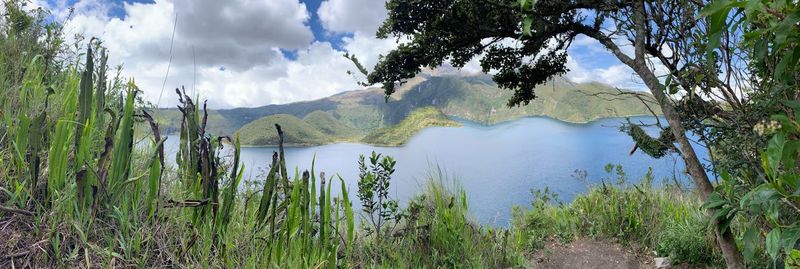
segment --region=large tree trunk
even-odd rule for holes
[[[680,116],[667,95],[663,91],[664,87],[647,64],[647,56],[645,52],[645,40],[647,35],[646,18],[646,12],[644,4],[641,0],[634,0],[633,5],[633,18],[635,30],[635,38],[634,42],[635,54],[633,59],[621,52],[618,46],[609,38],[599,33],[591,33],[593,37],[610,50],[619,59],[634,70],[643,81],[659,104],[682,153],[686,167],[704,201],[713,191],[713,187],[692,146],[681,123]],[[716,236],[728,268],[744,269],[744,261],[729,227],[721,232],[717,231]],[[711,209],[710,214],[714,214],[715,210]]]
[[[681,123],[679,115],[670,101],[663,91],[661,84],[655,76],[646,65],[640,65],[632,68],[639,75],[648,87],[653,95],[658,101],[664,115],[667,120],[675,138],[678,143],[684,159],[686,167],[696,186],[703,200],[706,200],[709,195],[713,192],[713,187],[708,177],[686,135],[686,132]],[[728,268],[744,268],[743,258],[736,245],[735,240],[729,228],[727,228],[721,233],[717,231],[717,240],[724,256]],[[716,210],[712,209],[709,214],[714,214]]]

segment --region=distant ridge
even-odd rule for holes
[[[386,103],[382,88],[372,88],[342,92],[322,99],[261,107],[225,109],[209,111],[208,131],[216,135],[240,135],[243,145],[271,145],[276,142],[268,130],[273,123],[282,123],[288,125],[283,129],[294,138],[286,143],[301,145],[314,145],[344,141],[373,143],[380,140],[370,135],[384,128],[399,124],[415,109],[428,107],[427,116],[440,115],[429,110],[439,111],[443,115],[457,117],[488,125],[530,116],[545,116],[568,122],[582,123],[604,118],[643,115],[650,114],[643,103],[632,96],[619,94],[619,89],[600,83],[575,83],[562,78],[557,78],[537,88],[536,93],[538,97],[526,106],[509,108],[506,104],[513,93],[509,90],[498,88],[489,75],[433,75],[429,72],[420,75],[399,87],[397,92]],[[179,111],[172,109],[166,109],[157,114],[165,133],[177,132],[179,125]],[[367,141],[361,141],[366,137],[372,137]],[[650,94],[642,92],[646,97]]]

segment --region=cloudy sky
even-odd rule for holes
[[[183,84],[209,100],[209,106],[216,108],[248,107],[315,99],[358,88],[356,79],[345,74],[346,70],[355,70],[351,63],[342,57],[343,52],[355,53],[368,67],[373,67],[379,56],[396,46],[394,39],[382,40],[374,38],[375,31],[386,17],[383,0],[207,0],[39,0],[35,4],[48,8],[57,19],[66,20],[70,6],[75,10],[65,29],[69,37],[78,34],[100,38],[109,50],[110,63],[124,65],[124,75],[134,77],[148,100],[161,106],[169,106],[175,103],[174,88]],[[626,88],[643,88],[633,77],[631,70],[619,62],[596,42],[580,36],[570,49],[568,77],[575,82],[598,81]],[[479,71],[477,61],[464,68],[469,72]]]

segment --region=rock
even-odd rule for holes
[[[671,267],[671,263],[668,257],[660,257],[659,258],[655,258],[654,261],[655,267],[659,269],[664,269],[669,268]]]

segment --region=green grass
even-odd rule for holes
[[[591,186],[587,193],[579,195],[569,204],[559,204],[549,191],[535,191],[531,209],[515,208],[513,212],[512,230],[515,234],[514,241],[526,250],[535,251],[542,248],[546,241],[553,240],[567,243],[578,237],[586,237],[604,240],[612,239],[626,245],[633,244],[640,247],[639,251],[647,253],[654,251],[658,257],[668,256],[675,263],[688,263],[693,265],[719,267],[722,259],[715,243],[713,233],[708,230],[708,217],[704,210],[700,209],[701,201],[695,193],[685,193],[672,186],[656,188],[651,185],[652,178],[648,175],[639,184],[626,184],[627,179],[621,169],[617,166],[617,174],[613,180],[610,173],[601,185]]]
[[[365,136],[362,140],[364,143],[377,145],[398,146],[403,144],[414,135],[423,129],[430,127],[450,127],[461,126],[458,122],[449,119],[440,111],[433,107],[422,107],[414,110],[404,119],[396,125],[380,129]]]
[[[403,212],[401,220],[395,223],[389,223],[391,235],[376,246],[370,236],[356,242],[354,260],[353,264],[361,268],[367,268],[375,266],[385,268],[510,268],[522,268],[529,265],[526,257],[509,239],[508,230],[480,226],[469,214],[469,206],[466,201],[466,193],[456,178],[437,167],[432,167],[426,175],[422,190],[411,198]],[[376,252],[378,259],[370,259]]]

